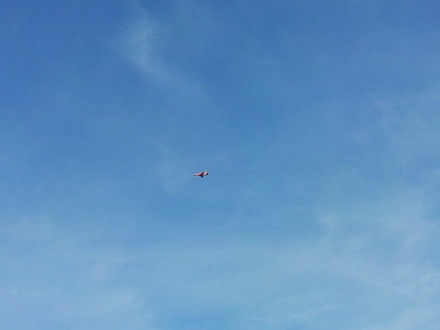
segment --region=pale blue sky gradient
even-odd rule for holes
[[[433,0],[247,1],[84,1],[0,1],[0,328],[10,330],[117,330],[233,329],[310,330],[439,330],[440,311],[440,4]],[[210,176],[200,179],[192,174],[207,169]]]

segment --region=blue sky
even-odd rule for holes
[[[28,329],[134,330],[215,329],[388,330],[437,329],[440,322],[440,141],[440,4],[433,0],[247,1],[139,1],[0,1],[0,328],[14,330]],[[206,169],[211,174],[202,180],[191,175]]]

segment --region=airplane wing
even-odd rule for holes
[[[208,171],[203,171],[205,172],[199,172],[195,174],[194,175],[194,176],[198,176],[203,178],[204,176],[208,175]]]

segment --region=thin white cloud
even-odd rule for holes
[[[2,282],[0,289],[3,293],[0,300],[2,323],[10,329],[16,329],[17,324],[23,324],[23,328],[32,329],[57,325],[62,328],[127,329],[156,329],[153,325],[153,315],[145,300],[131,285],[116,280],[129,258],[121,256],[121,252],[114,248],[103,248],[75,226],[62,225],[46,218],[30,218],[12,222],[5,219],[0,227],[1,246],[0,259],[6,272],[2,272]],[[26,314],[27,318],[16,322],[17,313]]]
[[[139,2],[135,1],[133,5],[133,12],[132,16],[121,33],[117,38],[115,42],[116,49],[148,80],[159,86],[167,92],[169,99],[182,101],[182,99],[189,100],[195,105],[205,101],[206,97],[201,85],[195,78],[190,76],[179,64],[166,59],[166,53],[173,49],[173,39],[175,31],[178,27],[164,21],[153,19],[146,8],[142,6]],[[179,10],[185,10],[185,6],[179,8]]]
[[[437,312],[440,307],[440,269],[436,260],[430,261],[430,252],[439,250],[438,238],[440,229],[432,213],[433,204],[425,203],[424,194],[410,188],[375,204],[368,203],[356,212],[336,213],[331,210],[320,215],[322,231],[306,241],[300,238],[275,240],[266,238],[263,231],[253,237],[233,232],[234,228],[226,226],[219,232],[209,234],[202,229],[187,235],[196,229],[177,225],[164,239],[146,240],[135,246],[102,240],[107,233],[84,232],[74,225],[61,225],[47,219],[31,219],[14,223],[4,221],[1,227],[1,259],[5,269],[17,272],[3,277],[2,291],[6,294],[0,302],[7,314],[12,300],[16,310],[27,312],[38,310],[37,306],[42,305],[48,310],[46,322],[56,321],[66,326],[77,326],[112,329],[124,324],[126,329],[154,329],[155,319],[163,324],[172,319],[176,322],[187,315],[202,315],[206,310],[221,310],[225,308],[240,314],[244,330],[250,326],[280,328],[299,326],[314,329],[328,329],[330,321],[338,329],[398,329],[409,330],[419,326],[434,330],[440,320]],[[27,297],[26,306],[19,302],[19,297]]]
[[[165,81],[169,79],[170,74],[164,64],[160,57],[158,48],[162,37],[164,37],[165,31],[160,32],[161,28],[159,23],[153,21],[148,14],[148,12],[137,3],[135,10],[136,10],[135,18],[130,22],[123,32],[118,42],[118,45],[121,51],[131,62],[135,66],[147,75],[159,81]]]

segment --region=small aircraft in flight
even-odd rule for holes
[[[202,171],[204,172],[200,172],[193,175],[196,176],[198,176],[202,178],[203,178],[203,177],[208,175],[208,171]]]

